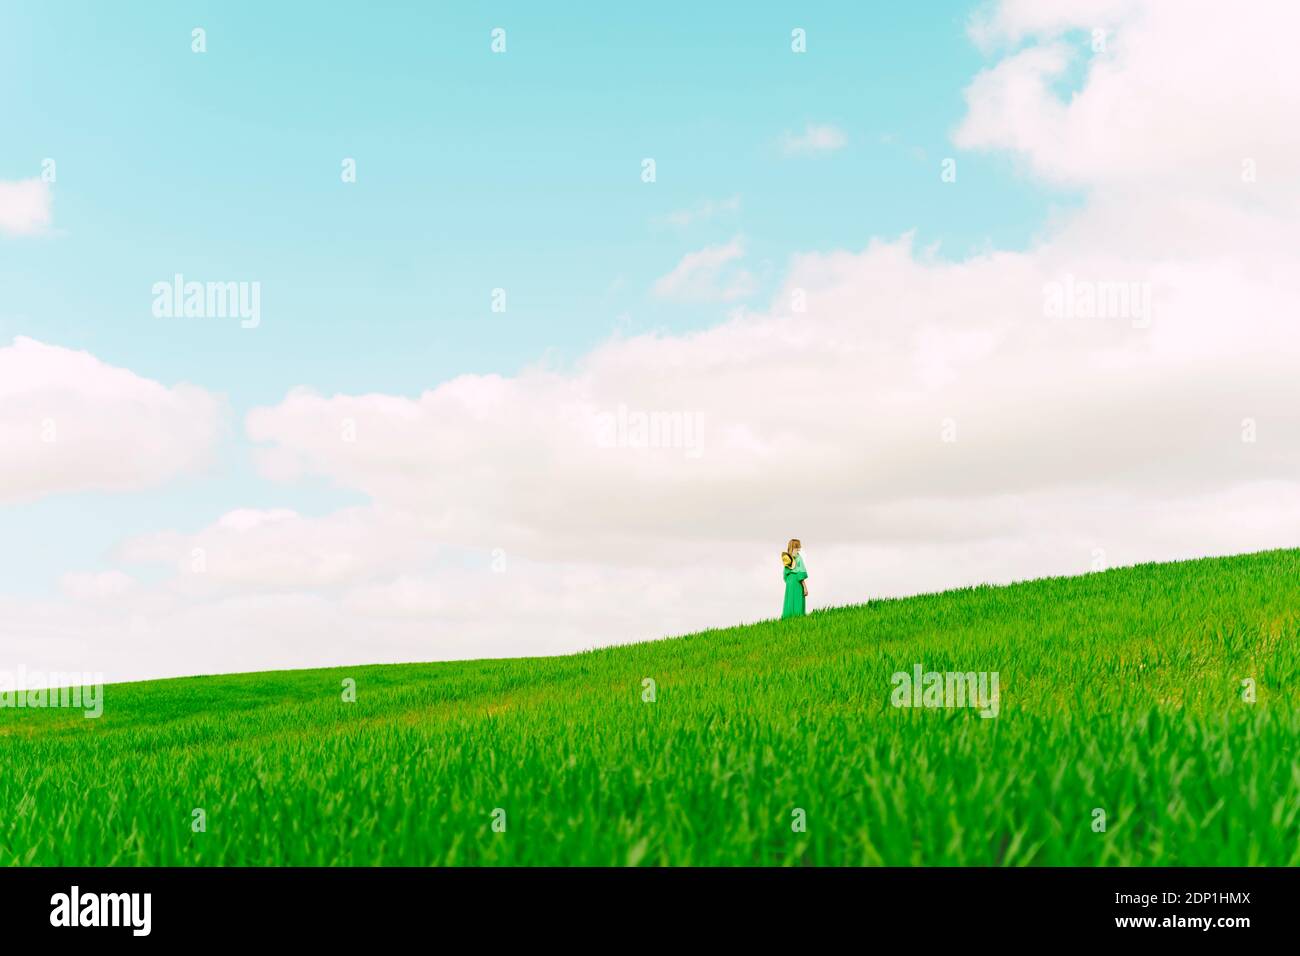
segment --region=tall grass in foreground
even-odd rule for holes
[[[770,622],[557,658],[360,667],[182,679],[110,686],[98,721],[67,711],[0,710],[0,863],[41,865],[482,864],[791,864],[1300,865],[1300,551],[1277,551],[942,593],[823,611],[792,622]],[[904,709],[891,706],[891,675],[920,663],[926,670],[1000,673],[1000,714],[985,720],[972,709]],[[356,680],[357,702],[342,701],[343,679]],[[196,807],[206,812],[206,832],[191,829]],[[1256,703],[1242,700],[1246,678],[1256,681]],[[646,677],[657,684],[654,703],[642,700]],[[491,826],[497,809],[504,811],[504,833]],[[1105,812],[1105,832],[1094,830],[1097,809]]]

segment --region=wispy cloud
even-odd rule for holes
[[[928,161],[928,154],[925,148],[917,145],[907,145],[900,136],[892,132],[884,132],[879,137],[879,141],[883,145],[903,150],[915,161],[919,163],[924,163]]]
[[[838,150],[846,145],[847,137],[844,131],[832,125],[809,123],[801,134],[787,131],[782,135],[781,146],[782,150],[787,156],[817,154]]]
[[[755,286],[754,277],[747,270],[729,267],[744,257],[743,239],[738,236],[727,243],[709,247],[686,254],[673,270],[655,282],[653,292],[659,298],[681,301],[707,302],[730,301],[752,294]]]
[[[740,210],[741,200],[739,194],[728,198],[717,200],[709,199],[688,208],[673,211],[662,218],[661,222],[678,227],[685,227],[693,224],[710,221],[717,217],[736,213]]]
[[[49,229],[52,219],[52,195],[49,184],[38,178],[16,181],[0,181],[0,234],[11,236],[39,235]]]
[[[0,503],[31,501],[52,494],[101,490],[134,491],[162,484],[173,478],[201,471],[212,458],[225,427],[225,400],[196,386],[182,384],[171,387],[103,362],[88,353],[46,344],[21,336],[0,349],[0,448],[5,466],[0,471]]]

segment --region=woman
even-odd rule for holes
[[[790,539],[787,551],[782,554],[783,570],[785,585],[785,593],[782,619],[804,615],[807,592],[806,578],[808,576],[801,553],[801,542],[797,539]]]

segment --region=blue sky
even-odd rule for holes
[[[564,365],[609,336],[658,329],[681,331],[717,323],[725,306],[655,302],[646,292],[687,250],[743,235],[762,284],[755,303],[778,284],[791,253],[863,247],[870,238],[915,231],[918,246],[938,245],[939,256],[1024,244],[1060,197],[1029,187],[1006,160],[963,155],[959,174],[980,188],[945,190],[938,169],[962,110],[961,87],[983,64],[964,31],[970,4],[748,4],[742,17],[712,5],[611,10],[604,4],[383,5],[382,9],[245,4],[132,4],[107,16],[94,4],[10,3],[0,13],[0,80],[10,90],[0,151],[0,178],[24,179],[55,159],[55,236],[0,245],[0,331],[80,350],[164,383],[191,382],[228,396],[235,414],[278,401],[293,383],[321,390],[414,394],[464,372],[509,374],[538,360]],[[6,573],[11,584],[49,586],[71,550],[107,551],[130,525],[200,526],[230,506],[277,506],[284,492],[258,480],[238,453],[212,474],[97,505],[97,494],[44,500],[0,515],[0,538],[36,542]],[[161,322],[150,315],[150,286],[179,272],[188,278],[261,281],[264,322],[238,334],[222,321]],[[780,138],[811,123],[833,125],[846,134],[846,146],[827,155],[785,156]],[[664,223],[668,213],[736,197],[738,208],[684,228]],[[321,485],[296,490],[296,507],[311,512],[356,499]],[[806,29],[811,56],[790,52],[792,28]],[[507,313],[490,312],[491,289],[507,289]],[[506,54],[490,53],[490,30],[506,29]],[[191,29],[206,29],[207,53],[191,52]],[[357,183],[340,181],[345,156],[357,161]],[[639,179],[644,157],[657,161],[656,183]]]
[[[460,372],[510,372],[548,352],[570,359],[620,327],[682,329],[719,321],[718,309],[649,305],[644,292],[690,248],[742,232],[774,282],[791,252],[862,247],[869,238],[916,230],[917,243],[959,256],[985,246],[1019,248],[1042,222],[1054,197],[1032,188],[1003,160],[964,155],[960,174],[980,188],[944,190],[937,169],[962,110],[961,89],[982,63],[964,31],[969,4],[899,5],[750,5],[742,19],[705,6],[673,18],[660,9],[604,15],[596,3],[557,14],[527,4],[439,10],[428,4],[352,13],[250,4],[134,5],[106,19],[91,5],[7,4],[3,25],[5,85],[31,92],[8,102],[0,176],[31,176],[46,156],[58,160],[56,240],[4,246],[5,332],[57,340],[167,382],[181,379],[228,391],[238,408],[276,401],[290,381],[330,391],[378,388],[407,395]],[[174,273],[262,280],[266,323],[242,338],[205,325],[157,327],[147,310],[150,283]],[[848,135],[847,147],[825,156],[788,159],[777,146],[781,134],[811,122],[835,125]],[[739,195],[741,211],[683,233],[655,222],[675,209]],[[807,28],[813,56],[789,52],[790,25]],[[208,30],[208,53],[192,54],[188,31],[196,24]],[[490,289],[509,289],[508,314],[488,312]],[[638,163],[648,155],[658,162],[658,182],[641,184]],[[489,53],[489,29],[507,28],[508,53]],[[358,183],[340,183],[341,158],[357,158]]]

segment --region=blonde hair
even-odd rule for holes
[[[795,550],[801,548],[801,543],[799,539],[791,539],[788,544],[787,551],[789,553],[793,556]]]

